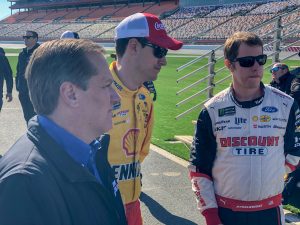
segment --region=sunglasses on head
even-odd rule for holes
[[[33,38],[33,36],[23,36],[23,39],[28,39]]]
[[[284,68],[280,66],[276,66],[278,67],[275,67],[271,69],[270,68],[270,73],[279,71],[279,69],[284,69]]]
[[[153,48],[153,54],[155,57],[160,59],[166,56],[168,51],[169,50],[161,47],[148,42],[144,42],[143,44],[152,48]]]
[[[255,60],[260,66],[261,64],[261,66],[265,64],[267,60],[267,55],[263,54],[262,55],[254,56],[249,56],[237,58],[232,61],[233,62],[239,62],[240,66],[243,67],[251,67],[255,64]]]

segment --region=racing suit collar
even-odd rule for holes
[[[139,89],[133,91],[127,88],[122,82],[119,78],[118,76],[118,72],[116,66],[116,61],[115,61],[111,63],[109,68],[112,74],[113,80],[114,80],[113,83],[119,92],[120,94],[125,95],[133,96],[134,95],[138,92]]]
[[[261,104],[263,101],[265,93],[264,88],[265,90],[265,87],[263,83],[261,81],[260,86],[260,87],[263,93],[263,95],[255,99],[248,101],[244,101],[242,102],[236,99],[233,87],[232,86],[231,84],[230,88],[230,97],[231,99],[235,104],[236,105],[241,108],[251,108]]]

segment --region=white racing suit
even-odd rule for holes
[[[300,123],[298,106],[291,97],[272,87],[260,85],[264,92],[263,96],[252,101],[244,102],[239,102],[234,98],[231,88],[226,89],[211,99],[205,104],[205,108],[200,113],[191,150],[190,164],[189,168],[192,188],[196,195],[199,209],[205,217],[208,225],[226,224],[224,225],[251,224],[273,225],[283,223],[284,219],[281,210],[281,197],[284,181],[284,174],[293,171],[298,164],[300,153],[299,143],[300,133]],[[267,222],[262,220],[253,222],[249,216],[255,212],[268,212],[274,208],[278,213]],[[233,214],[226,218],[227,211]]]

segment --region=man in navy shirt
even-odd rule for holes
[[[104,136],[99,140],[95,140],[99,135],[108,131],[112,126],[112,105],[119,101],[119,97],[111,86],[113,80],[104,56],[104,49],[92,41],[84,40],[72,40],[56,40],[44,43],[33,53],[29,62],[26,74],[30,96],[37,115],[29,120],[27,133],[23,136],[6,152],[0,162],[0,212],[1,224],[76,224],[127,225],[125,214],[117,183],[105,155],[110,137]]]
[[[13,98],[12,96],[13,80],[12,71],[8,60],[6,56],[5,57],[5,52],[3,48],[0,47],[0,111],[1,111],[3,103],[3,90],[4,78],[6,82],[6,90],[7,92],[5,97],[9,103],[10,102],[11,102]]]

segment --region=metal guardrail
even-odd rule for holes
[[[181,93],[186,92],[197,85],[207,80],[209,81],[206,87],[199,91],[180,101],[176,104],[176,108],[189,102],[193,99],[207,92],[207,99],[195,105],[176,116],[175,118],[179,119],[188,114],[199,108],[213,96],[213,91],[215,87],[223,83],[227,79],[231,78],[231,75],[228,75],[214,83],[214,79],[222,70],[227,69],[225,66],[215,71],[214,67],[216,63],[223,59],[224,55],[218,58],[215,57],[215,51],[222,49],[225,45],[222,45],[208,52],[203,55],[199,56],[187,63],[177,68],[176,71],[179,72],[204,59],[208,58],[208,63],[188,73],[177,79],[177,83],[178,83],[195,74],[200,72],[204,72],[207,67],[208,69],[208,75],[205,76],[181,89],[182,90],[177,91],[176,95],[180,95]],[[275,23],[275,28],[261,36],[263,38],[268,37],[272,35],[274,39],[263,45],[264,48],[271,46],[272,52],[268,54],[268,58],[272,57],[272,64],[264,66],[264,70],[270,68],[275,62],[282,61],[286,60],[298,54],[299,53],[294,53],[290,55],[283,57],[279,58],[281,52],[296,44],[299,40],[284,46],[282,46],[283,41],[290,36],[294,34],[300,33],[300,30],[294,30],[288,33],[283,35],[282,32],[283,29],[292,26],[296,22],[300,22],[300,17],[293,20],[282,26],[282,18],[296,12],[300,11],[300,7],[296,9],[287,13],[282,14],[271,19],[253,28],[249,29],[249,31],[254,32],[270,24]]]

